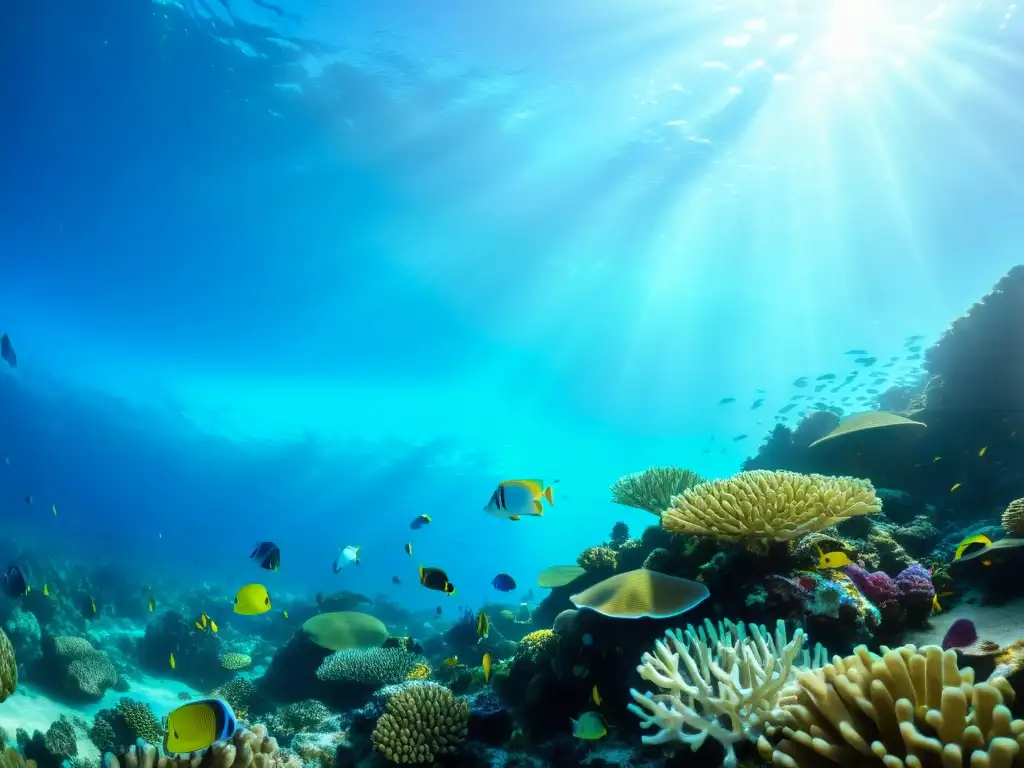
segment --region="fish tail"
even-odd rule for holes
[[[544,498],[548,501],[549,505],[554,506],[553,495],[553,484],[546,486],[543,492]]]

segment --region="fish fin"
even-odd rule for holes
[[[536,515],[541,516],[543,515],[543,507],[541,502],[539,498],[533,500],[533,504]]]
[[[522,518],[518,515],[511,515],[507,518],[514,521],[518,521]]]
[[[518,480],[513,480],[505,481],[504,485],[514,485],[524,487],[531,491],[534,498],[541,496],[543,494],[544,488],[542,480],[536,479],[520,479]]]
[[[553,485],[548,485],[543,492],[543,496],[551,506],[554,506],[553,497]]]

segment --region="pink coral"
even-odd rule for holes
[[[902,592],[893,579],[887,574],[881,571],[872,573],[855,564],[850,564],[843,569],[857,587],[870,601],[879,606],[889,601],[898,600],[902,597]]]

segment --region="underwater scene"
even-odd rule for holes
[[[0,768],[610,768],[1024,768],[1024,151],[1024,21],[1016,4],[983,0],[373,0],[7,0],[0,12]]]

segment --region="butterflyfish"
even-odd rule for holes
[[[495,576],[491,583],[494,588],[502,592],[510,592],[516,590],[516,583],[513,577],[506,573],[500,573]]]
[[[186,754],[209,748],[217,741],[225,741],[231,738],[238,726],[237,720],[229,704],[221,699],[205,698],[191,701],[172,711],[167,717],[167,726],[164,739],[164,750],[170,754]]]
[[[432,522],[432,518],[426,514],[419,514],[410,524],[410,529],[416,530]]]
[[[216,623],[213,619],[209,619],[209,625],[211,632],[215,634],[219,631],[218,627]]]
[[[819,556],[818,569],[833,569],[852,564],[852,561],[846,553],[841,551],[836,551],[824,553],[819,545],[814,544]]]
[[[195,627],[201,631],[205,631],[209,627],[210,619],[208,615],[204,612],[195,622]]]
[[[406,543],[404,547],[404,552],[405,550],[406,554],[411,556],[413,553],[412,543]]]
[[[262,584],[252,583],[240,588],[236,594],[233,609],[235,613],[242,615],[259,615],[271,611],[271,599],[266,589]]]
[[[598,740],[604,737],[607,733],[607,729],[604,721],[600,714],[593,711],[582,713],[578,719],[570,719],[572,724],[572,733],[573,737],[584,740]]]
[[[169,656],[169,664],[171,669],[175,669],[176,667],[176,662],[175,657],[173,652],[171,652]]]
[[[968,548],[975,544],[979,544],[987,547],[992,545],[992,541],[986,536],[982,534],[977,534],[966,538],[957,546],[954,555],[953,560],[959,560]]]
[[[489,621],[485,612],[481,611],[477,616],[476,629],[476,635],[481,640],[486,639],[489,635]]]
[[[250,555],[250,559],[256,559],[262,569],[277,571],[280,567],[280,563],[281,553],[279,548],[274,542],[268,541],[263,541],[258,544]]]
[[[433,590],[443,592],[448,595],[455,594],[455,589],[449,580],[447,575],[443,569],[419,566],[419,578],[421,585]]]
[[[489,681],[491,675],[492,665],[492,656],[489,651],[483,654],[482,661],[481,663],[484,674],[485,683]]]
[[[523,516],[542,516],[544,509],[542,499],[547,501],[549,506],[553,506],[553,483],[546,486],[539,480],[509,480],[500,482],[483,510],[494,516],[512,520],[519,520]]]
[[[332,567],[335,574],[339,573],[341,570],[350,564],[360,565],[360,553],[361,547],[349,545],[343,548],[339,553],[334,562]]]

